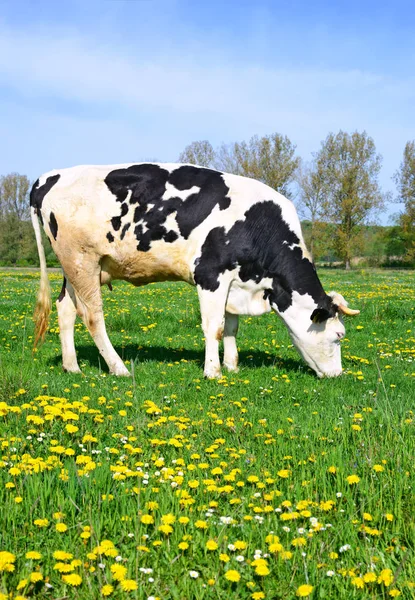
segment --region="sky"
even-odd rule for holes
[[[195,140],[209,140],[213,146],[277,132],[289,137],[304,160],[309,161],[329,132],[365,130],[373,139],[384,160],[380,180],[383,190],[396,194],[392,176],[401,163],[405,142],[415,139],[415,5],[412,1],[298,0],[284,1],[254,0],[191,0],[0,0],[0,174],[19,172],[34,180],[49,170],[83,164],[112,164],[151,160],[174,162],[186,145]],[[400,206],[390,204],[379,221],[387,225]]]

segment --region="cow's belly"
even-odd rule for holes
[[[101,283],[105,284],[114,279],[126,280],[136,286],[144,285],[152,282],[165,281],[184,281],[193,284],[193,279],[190,269],[185,249],[182,244],[175,243],[171,245],[164,242],[153,242],[151,250],[144,252],[135,250],[127,252],[122,246],[105,255],[101,260]]]
[[[226,307],[226,311],[232,314],[247,315],[260,315],[271,311],[271,306],[268,298],[264,298],[265,290],[264,288],[258,288],[258,286],[253,286],[248,283],[244,283],[234,282],[231,287],[229,293]]]

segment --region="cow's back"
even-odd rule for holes
[[[292,203],[267,186],[254,180],[192,165],[133,163],[113,166],[99,166],[87,165],[49,172],[41,177],[35,185],[31,200],[43,219],[45,229],[61,262],[69,261],[73,255],[92,253],[97,255],[111,278],[127,279],[138,285],[152,281],[178,279],[194,283],[194,269],[209,233],[216,227],[228,232],[237,221],[243,221],[247,212],[254,204],[272,201],[280,207],[282,216],[301,238],[300,226]]]

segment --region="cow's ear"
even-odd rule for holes
[[[318,308],[313,311],[313,312],[310,317],[313,323],[321,323],[325,321],[331,316],[329,311],[327,309],[323,308]]]

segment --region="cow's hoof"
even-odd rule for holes
[[[205,371],[204,374],[205,378],[213,380],[214,379],[220,379],[222,376],[220,369],[219,370],[215,370]]]
[[[119,376],[129,377],[132,375],[124,365],[120,365],[110,370],[110,372],[112,375]]]
[[[81,374],[81,371],[78,365],[75,365],[71,366],[63,366],[63,371],[67,373],[70,373]]]
[[[223,365],[227,370],[229,372],[234,373],[238,373],[239,371],[239,367],[236,365],[229,364],[223,363]]]

